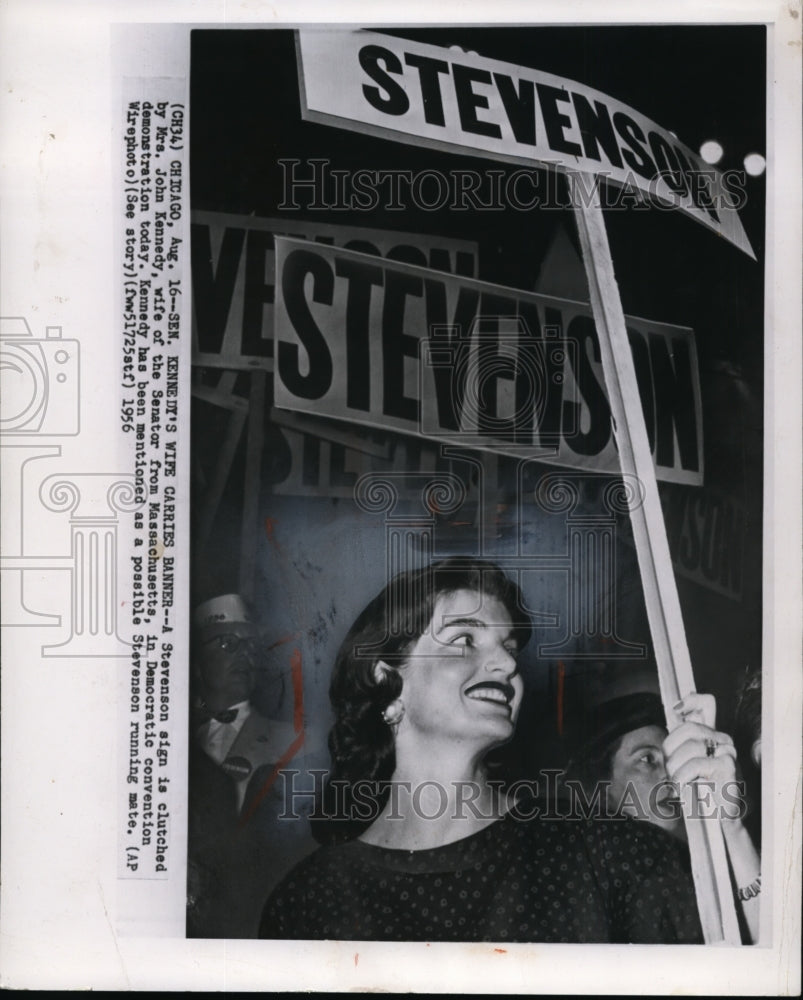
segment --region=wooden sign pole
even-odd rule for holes
[[[634,366],[599,197],[598,180],[570,172],[568,177],[598,335],[605,381],[623,476],[637,478],[643,492],[630,506],[630,515],[657,666],[660,689],[669,731],[680,723],[672,707],[682,698],[695,690],[692,670],[653,463]],[[685,818],[699,913],[706,943],[741,944],[721,827],[717,818]]]

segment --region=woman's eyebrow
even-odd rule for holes
[[[646,750],[651,750],[658,751],[662,749],[658,744],[650,742],[640,744],[629,751],[632,754]]]
[[[439,634],[446,629],[453,626],[465,626],[481,628],[487,628],[488,624],[480,619],[469,617],[452,618],[444,622],[441,627],[437,630],[436,634]]]
[[[448,628],[455,626],[472,627],[484,629],[493,628],[507,628],[509,633],[507,638],[513,637],[513,628],[507,623],[500,623],[497,625],[493,623],[489,623],[481,619],[470,617],[457,617],[444,622],[435,634],[439,635]]]

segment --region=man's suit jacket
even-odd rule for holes
[[[285,782],[274,774],[275,767],[297,739],[292,725],[263,717],[253,708],[221,766],[206,754],[192,733],[190,744],[188,820],[188,880],[187,937],[232,938],[255,938],[261,910],[267,895],[288,869],[315,847],[303,820],[283,820]],[[248,780],[242,808],[238,810],[236,780]],[[298,767],[303,748],[285,766]]]

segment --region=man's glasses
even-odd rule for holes
[[[225,633],[213,637],[206,642],[206,645],[212,645],[216,648],[224,652],[231,653],[235,653],[241,650],[245,652],[255,653],[257,650],[257,642],[252,636],[243,636],[231,633]]]

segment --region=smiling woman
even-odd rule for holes
[[[477,817],[467,816],[463,824],[450,823],[451,809],[444,807],[437,818],[422,819],[415,808],[406,811],[406,820],[399,824],[400,797],[419,800],[466,795],[487,801],[484,761],[488,751],[511,738],[523,691],[514,654],[528,642],[532,628],[518,588],[493,563],[455,557],[414,572],[399,574],[359,615],[339,649],[329,690],[336,719],[328,740],[333,764],[318,819],[313,818],[313,833],[323,844],[347,840],[357,836],[393,838],[394,846],[414,847],[464,836]]]
[[[490,776],[488,753],[512,737],[524,689],[515,658],[530,637],[531,625],[518,587],[495,564],[457,557],[395,578],[360,614],[339,650],[329,691],[336,718],[329,739],[333,767],[312,826],[323,847],[292,870],[266,903],[259,934],[264,938],[364,940],[623,942],[697,942],[701,940],[691,876],[680,852],[648,824],[573,820],[541,816],[535,799],[513,795]]]
[[[512,737],[524,686],[517,671],[516,654],[519,646],[512,625],[516,607],[507,608],[500,598],[476,589],[463,589],[438,595],[428,628],[410,648],[405,665],[398,670],[402,678],[402,693],[390,715],[393,721],[395,765],[393,781],[400,788],[411,787],[413,807],[399,821],[390,802],[362,837],[363,842],[408,849],[440,846],[499,818],[498,789],[488,783],[483,762],[489,750]],[[477,809],[467,816],[468,825],[453,822],[452,818],[467,789]],[[379,678],[391,668],[379,659],[374,669]],[[424,809],[424,795],[432,802],[432,809]],[[476,587],[483,586],[478,576]]]

